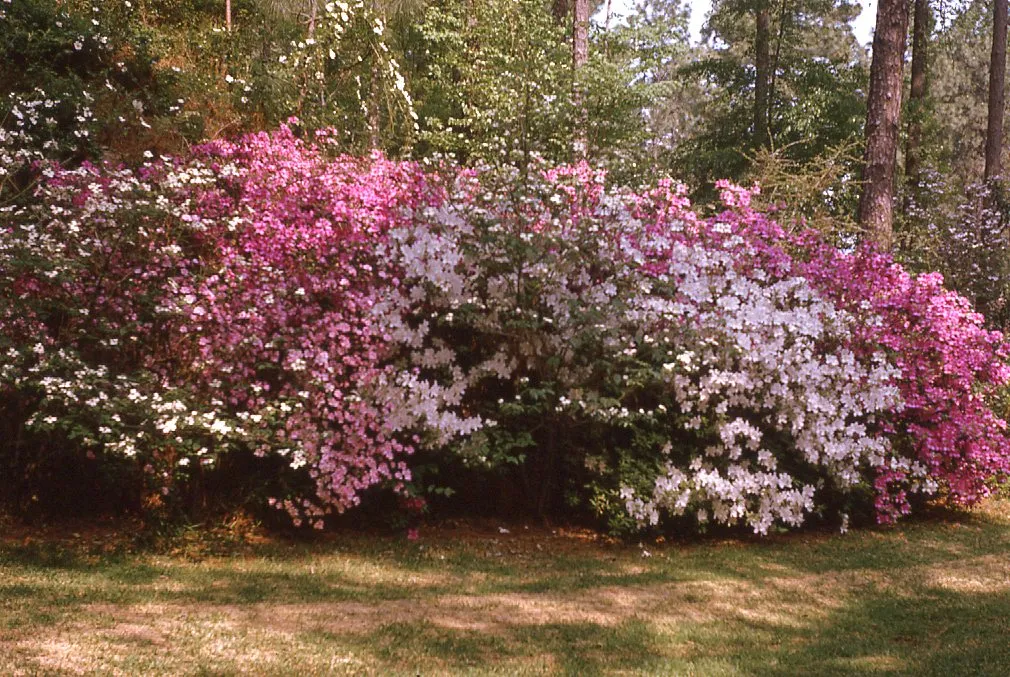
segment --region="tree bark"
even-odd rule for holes
[[[231,33],[232,27],[232,9],[231,0],[225,0],[225,10],[226,30]]]
[[[765,147],[769,145],[770,138],[768,121],[771,60],[770,48],[771,44],[771,11],[767,2],[762,1],[758,5],[756,11],[755,72],[754,139],[757,146]]]
[[[576,118],[573,139],[573,153],[576,160],[584,159],[587,155],[588,141],[588,116],[585,106],[584,98],[579,79],[579,72],[588,61],[588,35],[589,13],[589,0],[574,0],[573,11],[573,52],[574,100]]]
[[[882,250],[890,250],[893,245],[893,209],[894,179],[901,104],[903,67],[908,24],[908,0],[878,0],[875,32],[873,42],[865,137],[863,185],[859,211],[859,222],[871,238]]]
[[[929,0],[915,0],[913,17],[911,75],[910,96],[908,110],[909,116],[905,154],[905,176],[910,198],[915,198],[921,182],[921,150],[924,108],[927,92],[928,38],[931,27]]]
[[[551,6],[552,13],[557,24],[560,26],[566,25],[572,13],[573,9],[571,5],[571,0],[553,0]]]
[[[787,15],[787,0],[781,0],[779,12],[779,24],[775,50],[771,65],[769,78],[767,115],[768,125],[768,140],[770,147],[775,142],[771,131],[774,121],[775,91],[782,48],[784,41],[788,16]]]
[[[1008,0],[995,0],[993,8],[993,36],[989,76],[988,121],[985,148],[985,167],[984,174],[986,181],[999,176],[1002,172],[1003,121],[1005,108],[1005,86],[1007,39]]]
[[[573,25],[573,65],[577,69],[585,65],[588,61],[588,35],[589,13],[589,0],[574,0]]]

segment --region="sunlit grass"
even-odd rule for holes
[[[716,541],[648,546],[648,558],[640,547],[609,544],[541,531],[509,534],[443,531],[418,542],[353,534],[317,544],[262,543],[229,557],[191,557],[146,553],[95,554],[94,549],[49,543],[30,545],[8,539],[0,550],[0,673],[223,674],[437,674],[648,673],[715,675],[868,674],[1005,675],[1010,665],[1010,504],[996,500],[966,517],[951,516],[840,536],[816,534],[781,537],[762,542]]]

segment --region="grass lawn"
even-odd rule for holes
[[[142,554],[102,554],[83,537],[25,543],[23,535],[0,538],[0,674],[424,674],[537,674],[816,675],[821,674],[1010,675],[1010,503],[994,500],[971,514],[903,524],[899,528],[857,531],[843,537],[815,534],[781,537],[759,542],[714,541],[641,547],[603,543],[582,534],[513,528],[511,532],[443,529],[415,541],[348,534],[310,545],[267,542],[252,545],[229,557]]]

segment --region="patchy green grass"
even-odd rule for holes
[[[35,545],[8,538],[0,543],[0,673],[5,674],[446,674],[493,674],[860,675],[1004,675],[1010,673],[1010,502],[994,501],[972,513],[839,536],[799,535],[760,541],[649,545],[650,557],[638,547],[607,544],[573,534],[514,529],[512,534],[445,529],[417,541],[350,535],[311,545],[264,543],[229,557],[192,557],[148,554],[101,554],[99,548],[48,541]]]

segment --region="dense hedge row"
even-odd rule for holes
[[[530,512],[592,511],[617,531],[655,525],[744,524],[759,533],[815,518],[847,524],[848,514],[871,509],[883,523],[909,512],[920,497],[939,495],[964,505],[979,500],[1008,469],[1010,438],[994,404],[1009,376],[1008,345],[935,275],[913,276],[871,248],[839,252],[812,233],[789,235],[750,205],[751,191],[723,184],[724,212],[705,219],[693,210],[680,187],[664,181],[646,191],[614,190],[587,165],[490,171],[333,155],[327,130],[305,141],[285,126],[277,132],[196,147],[188,157],[152,159],[139,169],[86,165],[74,170],[48,169],[32,200],[15,209],[0,230],[0,448],[5,498],[24,507],[43,490],[52,496],[101,487],[111,507],[187,508],[195,488],[263,499],[302,523],[322,527],[325,516],[354,507],[375,488],[388,486],[415,509],[434,494],[490,505],[506,494]]]

